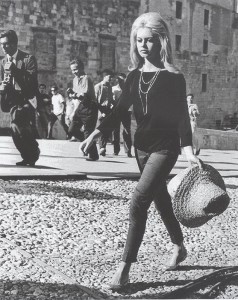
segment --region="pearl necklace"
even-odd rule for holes
[[[139,94],[142,106],[143,114],[146,115],[148,111],[148,93],[152,87],[156,80],[161,70],[160,68],[151,79],[147,82],[146,83],[143,79],[143,69],[142,69],[140,74],[139,85]],[[147,90],[143,91],[142,88],[141,83],[145,84],[143,85],[148,85],[148,86]],[[142,98],[142,94],[145,95],[145,109],[144,106]]]

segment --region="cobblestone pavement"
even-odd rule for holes
[[[24,180],[10,181],[0,179],[0,299],[42,300],[57,299],[81,299],[112,298],[129,299],[177,298],[207,298],[234,299],[238,298],[238,250],[237,216],[238,206],[237,198],[238,192],[238,178],[228,177],[224,178],[231,201],[230,205],[224,213],[198,228],[190,229],[183,227],[185,242],[188,252],[188,257],[176,271],[165,271],[165,264],[171,253],[172,246],[164,227],[153,205],[149,211],[149,217],[145,236],[139,252],[138,263],[134,264],[132,268],[129,286],[120,292],[113,292],[108,288],[108,284],[120,260],[124,245],[128,226],[128,211],[131,195],[136,185],[136,180],[68,180],[60,181]]]

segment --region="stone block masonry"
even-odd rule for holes
[[[96,83],[101,79],[98,71],[107,68],[126,73],[129,62],[129,36],[132,22],[140,13],[148,11],[159,11],[168,24],[170,30],[173,50],[175,57],[175,63],[181,70],[185,76],[187,84],[187,92],[192,92],[199,107],[200,115],[198,122],[199,127],[215,129],[217,125],[222,123],[225,117],[238,111],[238,20],[238,12],[233,0],[168,0],[51,0],[14,0],[10,1],[0,0],[0,30],[15,29],[19,36],[19,48],[33,54],[37,57],[39,69],[39,82],[46,84],[48,89],[54,84],[58,85],[61,93],[65,95],[66,88],[73,78],[68,64],[72,58],[79,56],[84,61],[86,71]],[[177,2],[182,3],[181,18],[176,18],[176,12]],[[7,118],[0,113],[0,127],[8,122]],[[181,36],[181,44],[179,49],[176,48],[176,36]],[[204,25],[205,10],[208,14],[208,24]],[[204,40],[207,45],[207,53],[204,53]]]
[[[100,80],[99,71],[107,67],[119,72],[127,72],[127,68],[129,63],[129,36],[132,23],[139,13],[140,0],[135,0],[131,1],[119,0],[21,0],[6,1],[5,0],[0,0],[0,31],[11,29],[16,31],[19,37],[19,48],[35,55],[38,61],[39,73],[39,82],[46,84],[48,89],[54,84],[58,85],[63,96],[69,83],[73,79],[69,66],[70,60],[75,57],[79,57],[84,61],[86,71],[94,80],[95,84]],[[0,127],[8,126],[7,122],[0,111]],[[0,52],[0,58],[4,54]]]
[[[237,7],[234,7],[235,2],[231,0],[182,0],[178,1],[174,0],[142,0],[141,5],[140,12],[153,11],[158,11],[166,21],[170,30],[173,50],[175,57],[175,63],[185,76],[187,84],[187,92],[192,92],[195,97],[194,101],[198,104],[200,112],[198,123],[200,127],[216,129],[217,124],[221,124],[226,116],[238,111],[238,49],[238,32],[236,22],[238,20]],[[176,6],[179,1],[182,6],[181,18],[176,18]],[[181,35],[181,48],[176,52],[176,35]],[[204,41],[207,40],[208,46],[207,53],[204,53]],[[208,22],[205,26],[205,10],[208,16]]]

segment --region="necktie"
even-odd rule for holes
[[[15,84],[13,76],[11,74],[10,81],[13,87],[15,86]],[[10,61],[8,62],[13,62],[13,57],[11,56],[9,56],[8,60]]]

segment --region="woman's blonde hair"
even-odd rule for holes
[[[161,58],[161,61],[166,69],[171,72],[178,73],[178,69],[173,65],[172,49],[171,45],[169,32],[168,27],[164,20],[162,18],[160,14],[156,12],[148,12],[150,13],[145,13],[139,16],[134,22],[132,26],[130,38],[130,54],[131,64],[128,68],[130,71],[142,67],[144,60],[139,54],[137,48],[137,33],[138,29],[143,28],[151,28],[153,35],[157,36],[160,42],[161,46],[161,50],[159,54]]]

